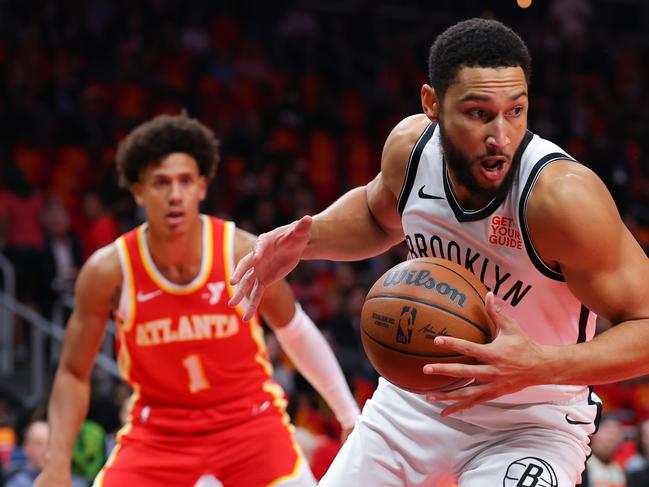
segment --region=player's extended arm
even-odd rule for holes
[[[249,298],[249,307],[244,319],[249,319],[258,305],[265,288],[290,273],[301,259],[358,260],[378,255],[401,241],[404,237],[397,206],[397,199],[402,185],[406,167],[411,149],[428,122],[427,118],[422,115],[406,119],[396,126],[386,141],[383,152],[380,173],[367,185],[353,189],[345,194],[326,209],[313,217],[307,216],[297,221],[259,236],[253,247],[253,251],[242,259],[233,273],[232,284],[238,286],[230,304],[235,306],[245,297]]]
[[[75,307],[67,324],[59,365],[55,377],[48,408],[48,419],[50,427],[50,434],[45,466],[35,485],[39,487],[71,487],[71,455],[74,442],[87,413],[90,387],[90,375],[103,337],[108,316],[111,309],[114,294],[120,283],[120,275],[118,259],[116,251],[112,245],[96,252],[81,269],[75,288]]]
[[[344,376],[331,348],[314,323],[295,301],[294,293],[283,279],[267,287],[258,309],[266,323],[272,328],[282,348],[293,362],[298,370],[320,394],[331,408],[344,430],[351,430],[360,411],[349,389]],[[254,241],[254,237],[238,229],[235,244],[235,257],[239,249],[249,249]]]
[[[496,339],[488,345],[478,345],[449,337],[437,338],[434,343],[476,357],[483,365],[432,364],[424,368],[425,373],[437,373],[460,377],[476,377],[478,384],[448,393],[429,394],[429,400],[457,400],[444,413],[449,414],[535,384],[600,384],[623,380],[649,373],[649,260],[623,223],[609,193],[599,178],[587,168],[562,160],[545,169],[531,196],[528,212],[530,232],[534,245],[546,263],[561,269],[568,285],[577,298],[592,311],[616,324],[587,343],[559,346],[542,345],[533,341],[523,333],[517,323],[496,305],[492,295],[487,298],[487,310],[499,329]]]

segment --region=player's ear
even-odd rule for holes
[[[439,108],[438,103],[439,102],[435,91],[429,84],[423,84],[421,90],[421,98],[422,108],[424,112],[431,121],[436,122],[438,121]]]
[[[131,186],[131,190],[133,195],[136,202],[139,206],[143,206],[143,197],[142,199],[143,186],[141,183],[137,182],[138,183],[133,183]]]

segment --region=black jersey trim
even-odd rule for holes
[[[452,188],[445,158],[443,161],[443,179],[444,189],[448,202],[458,221],[463,222],[477,221],[490,216],[505,200],[508,194],[504,194],[492,200],[484,207],[478,210],[465,210],[457,200]],[[534,134],[528,130],[525,135],[513,159],[511,168],[520,168],[520,161],[524,152],[532,139]]]
[[[587,307],[582,304],[581,307],[579,321],[579,331],[577,343],[584,343],[586,340],[586,335],[587,327],[590,311]]]
[[[531,171],[521,195],[519,206],[519,217],[521,224],[521,230],[526,250],[531,261],[540,272],[547,277],[559,281],[565,281],[563,274],[549,267],[540,257],[530,238],[527,217],[527,206],[529,197],[542,170],[551,163],[558,160],[570,160],[576,162],[573,158],[564,153],[557,152],[548,154],[538,161],[534,166]]]
[[[490,215],[502,204],[506,197],[505,195],[492,199],[484,208],[477,210],[466,210],[459,204],[453,191],[448,172],[446,161],[444,158],[443,163],[443,184],[445,193],[450,206],[456,218],[460,222],[467,222],[480,220]]]
[[[402,215],[409,196],[415,181],[416,176],[422,152],[424,148],[434,133],[437,123],[431,122],[424,130],[415,144],[410,154],[402,188],[399,195],[397,208],[400,215]]]

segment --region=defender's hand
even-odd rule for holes
[[[486,311],[496,326],[497,332],[494,340],[487,344],[479,344],[452,337],[435,337],[435,345],[476,358],[479,364],[475,365],[444,363],[427,364],[423,369],[424,374],[439,374],[462,378],[474,378],[475,382],[471,385],[448,392],[432,392],[427,394],[427,401],[455,401],[441,412],[443,417],[454,413],[517,391],[529,386],[548,382],[552,378],[544,375],[542,366],[546,360],[546,348],[528,337],[513,318],[504,313],[496,303],[493,293],[489,292],[486,298]]]
[[[230,282],[235,288],[234,293],[228,304],[233,307],[240,303],[244,298],[248,297],[248,305],[244,317],[246,321],[253,317],[266,287],[283,278],[296,267],[308,242],[312,221],[312,216],[304,216],[299,220],[285,226],[279,227],[258,237],[251,252],[246,255],[238,264],[235,269]]]

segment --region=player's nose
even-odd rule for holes
[[[182,198],[180,183],[176,181],[173,181],[170,188],[169,196],[169,200],[172,202],[177,202],[181,200]]]
[[[511,141],[508,133],[506,124],[502,117],[499,116],[492,120],[488,128],[488,133],[485,141],[489,149],[504,149]]]

